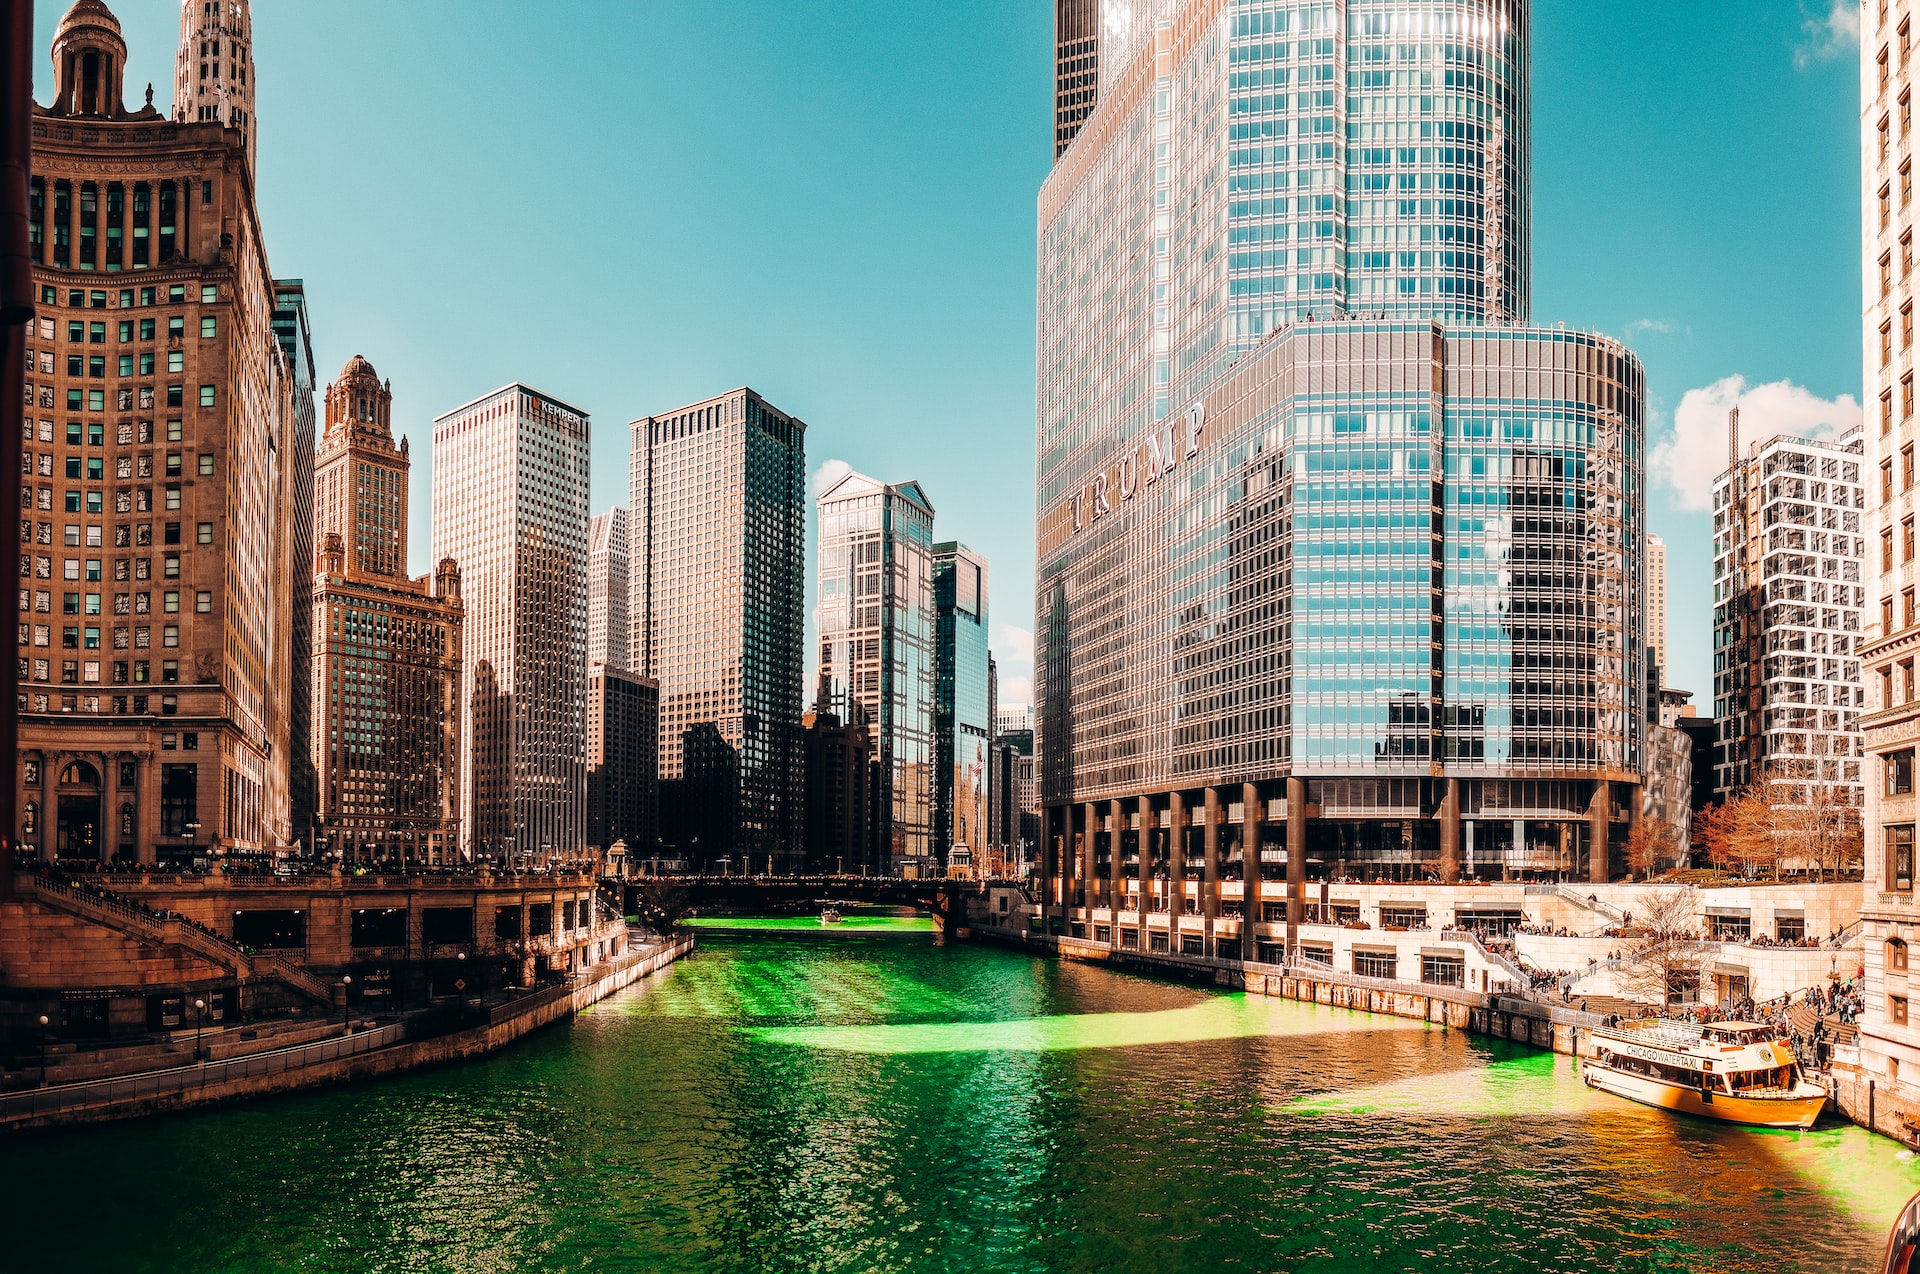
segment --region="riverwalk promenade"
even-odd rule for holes
[[[695,945],[693,935],[679,935],[647,944],[631,943],[620,955],[577,972],[558,983],[521,992],[446,1001],[388,1022],[349,1020],[344,1032],[325,1039],[193,1064],[0,1093],[0,1132],[101,1122],[203,1107],[385,1076],[471,1059],[499,1050],[535,1030],[572,1015],[687,955]]]

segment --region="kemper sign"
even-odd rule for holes
[[[1205,418],[1205,402],[1194,402],[1178,423],[1179,436],[1176,440],[1176,421],[1168,420],[1145,439],[1127,449],[1070,497],[1075,533],[1114,508],[1115,497],[1126,500],[1174,469],[1181,460],[1197,455]]]

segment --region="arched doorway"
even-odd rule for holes
[[[90,762],[77,760],[68,764],[60,774],[57,795],[57,826],[56,855],[62,859],[99,859],[101,851],[103,829],[101,823],[101,775]]]

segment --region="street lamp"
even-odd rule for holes
[[[197,846],[197,832],[201,825],[196,820],[183,824],[189,843],[188,866],[191,868]]]
[[[47,1030],[50,1018],[45,1013],[38,1016],[38,1023],[40,1028],[41,1050],[40,1086],[44,1087],[48,1084],[47,1071]]]
[[[203,998],[196,998],[194,1005],[196,1012],[196,1031],[194,1055],[196,1062],[202,1061],[202,1033],[204,1026],[206,1003]]]
[[[455,990],[464,998],[465,992],[464,963],[466,959],[466,953],[462,951],[456,953],[456,977]]]
[[[343,991],[342,997],[343,1003],[343,1025],[350,1025],[350,1008],[348,1002],[352,980],[351,975],[343,974],[341,979]]]

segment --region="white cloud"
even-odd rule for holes
[[[1827,400],[1787,380],[1749,387],[1738,374],[1686,392],[1677,408],[1671,433],[1655,442],[1649,456],[1649,476],[1675,492],[1677,508],[1703,511],[1710,507],[1712,480],[1728,467],[1728,412],[1737,404],[1741,410],[1740,436],[1743,453],[1750,444],[1781,434],[1821,438],[1832,437],[1862,422],[1861,406],[1850,394]]]
[[[1032,680],[1030,676],[1022,675],[1002,676],[999,685],[999,701],[1002,706],[1009,707],[1032,704]]]
[[[1669,320],[1653,318],[1641,318],[1629,322],[1626,328],[1626,336],[1630,340],[1637,335],[1650,333],[1663,335],[1672,334],[1675,330],[1675,325]]]
[[[1032,630],[1005,623],[998,625],[998,641],[1002,648],[1002,657],[1009,663],[1030,666],[1033,661],[1035,636]]]
[[[852,472],[851,466],[845,461],[837,459],[830,459],[823,462],[815,471],[812,478],[812,490],[816,499],[848,474]]]
[[[1813,13],[1805,16],[1801,24],[1801,37],[1794,50],[1795,67],[1804,69],[1816,63],[1834,60],[1850,53],[1858,47],[1860,31],[1860,5],[1857,0],[1829,0],[1829,6],[1825,14]]]

